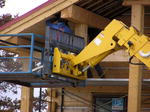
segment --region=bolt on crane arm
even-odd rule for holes
[[[126,52],[128,52],[130,56],[134,56],[136,57],[147,66],[150,68],[150,39],[146,36],[142,34],[139,33],[136,29],[132,27],[128,27],[123,23],[120,21],[114,19],[105,29],[96,36],[94,40],[89,43],[78,55],[71,54],[65,54],[61,52],[60,52],[58,48],[55,48],[54,52],[53,69],[53,73],[54,73],[74,78],[83,80],[86,79],[86,74],[87,69],[94,66],[100,62],[106,57],[114,52],[119,50],[122,49],[126,50]]]

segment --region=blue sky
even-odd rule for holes
[[[8,13],[12,13],[10,14],[15,15],[17,14],[21,15],[27,12],[41,4],[49,0],[6,0],[6,4],[5,7],[1,8],[0,9],[0,15]]]

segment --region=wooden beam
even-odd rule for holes
[[[66,19],[75,23],[86,24],[89,26],[101,29],[104,29],[107,25],[108,23],[109,25],[110,20],[103,17],[99,15],[93,13],[78,6],[74,5],[71,6],[61,11],[61,18],[62,18]]]
[[[141,112],[141,97],[142,75],[142,66],[132,65],[130,63],[129,68],[130,66],[129,73],[129,81],[128,98],[128,112]],[[132,13],[131,22],[132,26],[136,27],[139,31],[143,32],[144,20],[144,6],[139,4],[134,4],[136,5],[132,5]],[[134,58],[133,61],[133,63],[139,63],[140,61],[136,58]]]
[[[146,5],[150,5],[150,0],[126,0],[122,3],[124,4],[122,5],[129,6],[136,4]]]
[[[21,94],[21,112],[32,112],[33,106],[33,88],[30,88],[22,86],[22,87],[21,91],[22,89]]]

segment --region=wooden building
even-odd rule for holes
[[[128,54],[124,51],[119,51],[107,57],[104,61],[99,64],[103,71],[103,77],[99,76],[99,75],[95,69],[90,69],[94,77],[86,79],[86,85],[82,87],[62,87],[63,85],[59,87],[51,87],[49,90],[51,100],[49,104],[49,112],[128,112],[146,112],[150,112],[150,93],[149,89],[150,81],[150,71],[144,66],[137,66],[129,64],[129,58]],[[150,21],[149,23],[150,15],[150,0],[50,0],[45,3],[29,12],[18,18],[6,24],[0,28],[0,34],[6,34],[29,33],[34,33],[42,35],[45,35],[45,23],[47,19],[58,17],[68,20],[71,28],[75,34],[84,38],[86,43],[90,42],[111,20],[116,19],[120,20],[129,26],[131,25],[135,27],[140,31],[149,36],[150,36]],[[32,112],[32,100],[33,88],[22,87],[21,112]],[[2,39],[10,42],[20,42],[20,39],[15,41],[10,37],[6,38]],[[137,63],[140,61],[134,58],[133,62]],[[20,51],[20,54],[25,53]],[[120,102],[121,104],[116,103],[114,102]],[[22,42],[27,42],[23,40]]]

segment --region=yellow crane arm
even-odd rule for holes
[[[128,27],[123,23],[120,21],[114,19],[105,29],[96,36],[94,40],[89,43],[78,55],[71,54],[65,54],[60,52],[58,48],[55,48],[54,53],[53,69],[53,73],[54,73],[70,77],[80,79],[86,79],[86,72],[89,67],[92,67],[103,60],[105,57],[118,50],[123,49],[127,51],[128,52],[130,56],[135,56],[140,60],[146,65],[150,68],[150,41],[148,37],[142,34],[141,34],[132,27]]]

